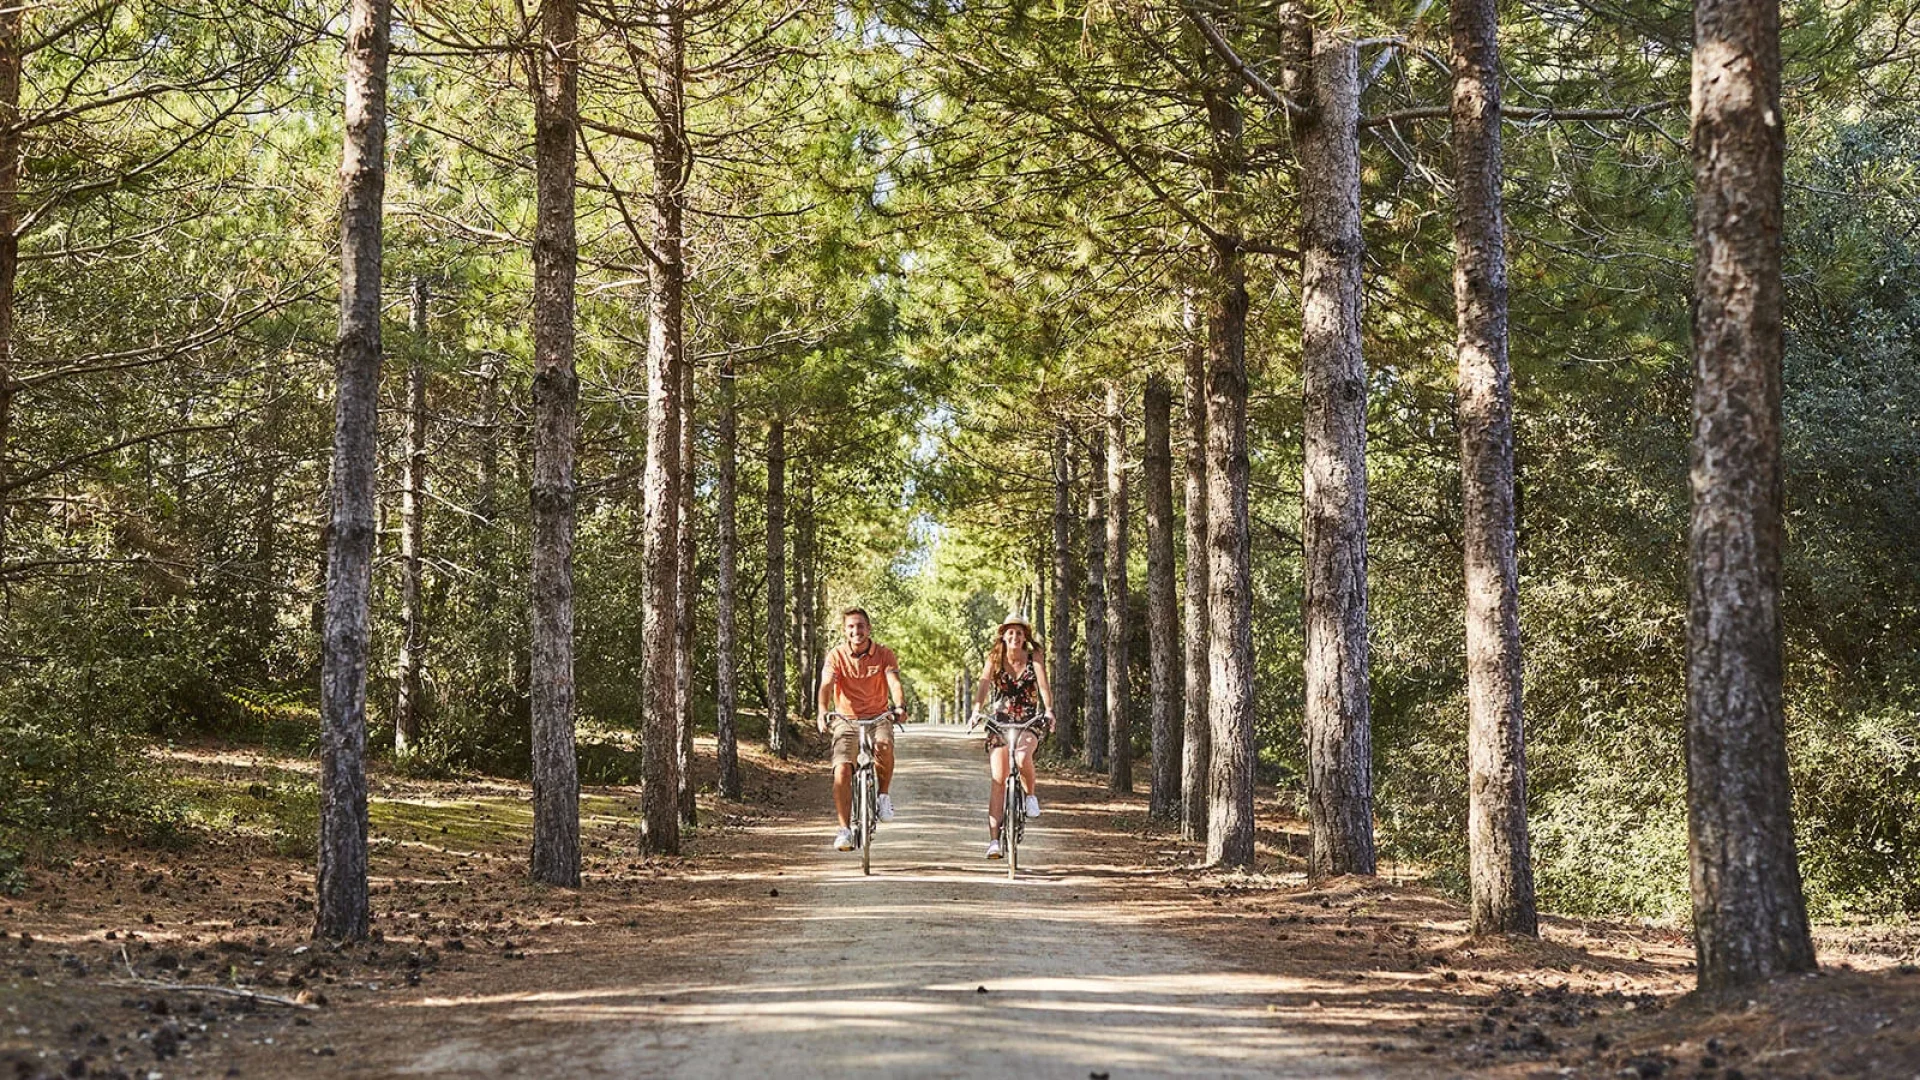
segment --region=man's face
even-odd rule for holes
[[[844,622],[844,632],[846,640],[850,647],[857,651],[865,647],[871,636],[870,626],[867,619],[860,614],[847,616]]]

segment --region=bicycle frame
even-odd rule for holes
[[[1008,866],[1008,876],[1011,881],[1016,875],[1019,867],[1018,846],[1023,837],[1026,818],[1024,790],[1021,786],[1016,750],[1021,736],[1042,726],[1042,722],[1038,717],[1023,723],[1014,723],[1004,719],[1004,714],[997,714],[989,723],[992,728],[998,730],[1006,741],[1008,756],[1008,770],[1003,797],[1003,810],[999,837]]]
[[[878,825],[878,785],[875,758],[877,747],[872,735],[872,727],[897,715],[895,710],[890,710],[866,719],[855,718],[837,712],[829,713],[829,720],[844,720],[852,723],[858,728],[859,744],[853,781],[854,804],[850,822],[855,843],[860,851],[863,874],[870,875],[872,839]]]

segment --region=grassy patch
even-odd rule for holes
[[[293,858],[311,858],[317,851],[319,800],[317,785],[310,777],[295,771],[261,765],[252,777],[181,772],[167,779],[167,785],[188,827],[204,834],[256,838],[278,855]]]

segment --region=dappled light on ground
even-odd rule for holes
[[[1331,983],[1233,969],[1151,929],[1172,901],[1116,904],[1149,871],[1102,858],[1098,810],[1078,804],[1032,824],[1019,877],[1009,882],[1005,863],[983,860],[985,779],[974,743],[957,732],[921,729],[903,743],[894,789],[900,817],[879,830],[869,877],[853,857],[828,850],[825,807],[797,820],[749,827],[751,846],[786,852],[765,902],[734,916],[732,938],[712,941],[700,967],[736,978],[681,982],[604,972],[576,988],[430,997],[394,1007],[434,1012],[447,1024],[566,1025],[579,1028],[591,1067],[614,1073],[643,1059],[662,1075],[722,1075],[751,1061],[799,1059],[812,1071],[938,1070],[969,1075],[1004,1068],[1027,1076],[1122,1070],[1134,1075],[1333,1075],[1348,1069],[1336,1054],[1354,1054],[1332,1031],[1359,1022],[1328,1013],[1320,1031],[1303,1033],[1276,1010],[1335,993]],[[424,1073],[529,1069],[515,1053],[490,1053],[457,1038],[423,1052],[409,1067]]]
[[[46,877],[0,923],[17,933],[0,955],[0,993],[22,1008],[0,1054],[114,1038],[114,1061],[151,1058],[139,1033],[178,1027],[182,1048],[164,1076],[526,1076],[634,1076],[881,1075],[1188,1076],[1615,1076],[1636,1061],[1669,1060],[1667,1075],[1692,1075],[1713,1052],[1743,1055],[1750,1075],[1815,1075],[1806,1062],[1895,1060],[1920,1026],[1920,979],[1895,966],[1920,958],[1920,933],[1893,927],[1823,932],[1823,957],[1880,969],[1790,982],[1733,1018],[1674,1004],[1691,981],[1689,941],[1675,929],[1548,917],[1540,942],[1473,940],[1457,903],[1386,877],[1307,884],[1291,840],[1301,827],[1263,800],[1262,855],[1255,873],[1206,872],[1167,825],[1148,821],[1142,796],[1110,796],[1102,778],[1054,764],[1042,768],[1043,817],[1033,824],[1018,880],[982,857],[987,781],[975,739],[917,726],[902,741],[898,821],[882,827],[869,877],[854,856],[832,852],[825,765],[746,751],[748,801],[701,800],[701,822],[682,857],[638,854],[633,788],[594,787],[582,798],[585,886],[559,890],[526,880],[527,788],[506,779],[374,777],[371,879],[376,940],[341,950],[311,941],[312,856],[282,847],[311,837],[310,762],[266,751],[172,751],[201,819],[185,846],[160,850],[107,846],[77,854],[64,875]],[[306,1012],[168,987],[218,983],[224,990],[307,1001]]]

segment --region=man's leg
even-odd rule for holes
[[[851,822],[852,800],[852,776],[854,767],[852,763],[841,763],[834,766],[833,783],[833,792],[836,810],[841,828],[849,828]]]
[[[875,745],[875,759],[879,794],[890,794],[890,783],[894,767],[894,744],[890,739],[885,741],[877,741]]]

